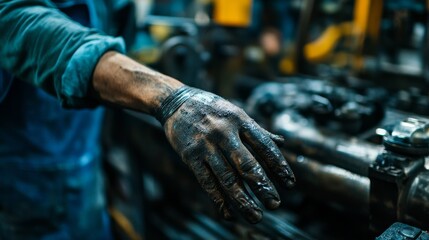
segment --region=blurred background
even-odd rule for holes
[[[109,203],[118,238],[123,239],[374,239],[377,235],[382,239],[417,239],[422,230],[429,230],[429,1],[420,0],[191,0],[135,0],[138,25],[136,40],[129,52],[130,56],[140,62],[180,80],[186,84],[219,94],[242,108],[261,125],[273,132],[285,136],[288,142],[281,148],[297,177],[297,186],[291,190],[281,189],[282,205],[278,211],[265,211],[263,221],[255,225],[246,224],[241,218],[229,222],[222,220],[192,174],[170,147],[158,122],[149,116],[128,111],[108,110],[103,133],[105,172],[109,182]],[[396,221],[407,225],[397,224],[388,229]],[[419,239],[429,239],[422,234]]]

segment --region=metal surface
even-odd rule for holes
[[[414,239],[421,240],[429,240],[429,234],[417,228],[403,223],[397,222],[393,224],[385,231],[385,232],[375,239],[378,240],[391,240],[395,239],[414,240]]]
[[[190,36],[174,36],[165,41],[161,47],[160,71],[169,76],[179,79],[186,84],[192,86],[199,86],[199,75],[203,70],[203,49],[194,37]]]
[[[368,178],[358,175],[339,167],[332,165],[323,164],[313,159],[299,155],[284,151],[283,154],[291,166],[297,179],[297,187],[308,194],[321,200],[344,206],[347,202],[347,208],[355,213],[364,214],[369,214],[369,189],[370,183]]]
[[[394,221],[399,219],[402,220],[405,215],[412,216],[405,221],[421,227],[429,227],[429,202],[424,200],[429,199],[429,188],[420,186],[421,183],[427,184],[426,177],[427,171],[425,167],[426,162],[426,158],[429,154],[428,133],[428,119],[407,118],[394,126],[390,134],[386,134],[384,138],[384,143],[386,150],[378,156],[376,161],[369,167],[369,176],[371,181],[370,200],[370,213],[371,221],[370,228],[375,232],[380,231],[388,226]],[[412,211],[412,214],[407,213],[407,208],[415,209],[417,201],[420,212]],[[411,183],[416,182],[413,189]],[[412,202],[414,206],[408,205]]]
[[[408,186],[411,181],[424,170],[425,159],[411,156],[400,155],[388,150],[386,150],[378,156],[376,161],[369,167],[370,191],[370,229],[374,232],[379,232],[387,228],[393,221],[402,220],[401,217],[407,206],[403,196],[408,190]],[[429,219],[429,214],[423,222],[411,222],[417,226],[428,223]],[[429,197],[429,191],[424,194]]]
[[[403,203],[406,207],[401,215],[401,219],[408,222],[421,223],[421,227],[427,230],[429,229],[429,222],[428,218],[429,214],[429,171],[424,171],[419,174],[411,183],[408,190],[408,194],[405,194],[406,198]]]
[[[412,155],[419,156],[429,155],[429,121],[424,119],[412,118],[407,118],[399,123],[393,128],[392,133],[385,136],[384,142],[387,148],[395,152]]]
[[[285,111],[275,117],[273,125],[273,131],[284,136],[288,140],[285,144],[285,148],[292,149],[299,153],[312,158],[317,158],[318,160],[328,164],[332,164],[347,170],[353,173],[364,176],[368,176],[368,167],[376,158],[382,147],[340,134],[331,134],[321,131],[310,124],[306,119],[291,112]]]
[[[285,137],[287,140],[284,146],[287,151],[285,155],[296,175],[301,190],[323,201],[335,204],[344,208],[357,210],[362,214],[369,214],[371,232],[379,234],[394,222],[399,220],[421,227],[429,228],[429,176],[426,159],[429,154],[429,134],[428,127],[429,119],[422,117],[409,117],[409,114],[390,109],[386,109],[381,120],[377,122],[370,118],[368,112],[377,112],[377,108],[371,108],[373,101],[366,101],[364,95],[353,95],[353,89],[345,90],[328,85],[324,86],[304,81],[298,84],[273,84],[269,86],[263,86],[256,90],[248,104],[256,110],[252,113],[257,118],[264,119],[272,131]],[[339,113],[347,115],[347,119],[353,124],[369,120],[374,122],[366,128],[356,127],[352,130],[361,129],[360,134],[352,133],[338,121]],[[306,91],[302,90],[301,85],[306,85]],[[384,146],[379,144],[384,138]]]

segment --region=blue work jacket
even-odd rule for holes
[[[112,37],[133,28],[132,23],[120,22],[133,19],[129,11],[133,9],[128,1],[104,0],[22,0],[4,1],[0,0],[0,239],[106,239],[109,235],[98,160],[100,152],[99,139],[103,110],[88,95],[93,71],[100,57],[109,49],[124,53],[125,47],[123,37]]]

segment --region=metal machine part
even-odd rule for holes
[[[408,222],[416,222],[420,220],[426,220],[425,230],[429,228],[429,224],[427,222],[427,216],[429,212],[428,204],[429,200],[428,194],[429,190],[429,171],[425,171],[417,175],[413,180],[409,182],[408,189],[408,194],[407,199],[403,202],[406,206],[402,215],[401,218]]]
[[[386,111],[380,105],[378,99],[362,95],[343,87],[336,87],[332,84],[326,84],[320,81],[302,79],[295,83],[276,83],[266,84],[256,89],[248,102],[246,110],[258,121],[267,123],[267,127],[287,138],[286,148],[293,149],[298,153],[312,158],[321,159],[326,163],[336,165],[354,173],[366,176],[369,164],[376,159],[378,153],[382,150],[382,146],[368,142],[364,139],[372,136],[377,126],[391,125],[400,117],[404,118],[404,115],[394,111]]]
[[[328,104],[332,98],[318,101],[319,105],[315,104],[308,104],[308,99],[323,97],[323,91],[314,91],[316,85],[305,81],[295,84],[272,84],[260,87],[251,98],[248,106],[252,106],[252,114],[257,118],[265,118],[269,129],[286,137],[285,155],[296,175],[298,183],[302,190],[325,201],[356,210],[363,214],[370,214],[370,229],[375,233],[379,233],[398,220],[429,230],[429,171],[426,166],[429,153],[429,134],[428,127],[429,119],[422,117],[409,118],[409,114],[390,109],[380,108],[373,102],[349,89],[342,94],[344,102],[358,96],[359,102],[372,111],[382,117],[378,122],[373,119],[373,124],[360,129],[360,133],[351,134],[344,128],[333,123],[337,115],[327,114],[320,118],[321,111],[307,112],[302,109],[323,109],[334,113],[343,107],[337,97],[336,104]],[[342,92],[328,84],[325,89],[331,89],[330,92]],[[358,121],[365,121],[364,114],[356,114]],[[305,85],[308,90],[302,91],[301,85]],[[324,89],[321,82],[318,89]]]
[[[287,151],[283,151],[283,154],[293,170],[297,178],[297,187],[313,197],[335,204],[338,206],[344,206],[346,202],[350,212],[361,214],[369,215],[369,192],[370,182],[368,178],[354,173],[334,165],[324,164],[318,161],[302,155],[298,155]]]
[[[391,240],[395,239],[414,240],[429,240],[429,235],[427,232],[423,231],[422,230],[408,225],[403,223],[395,222],[397,223],[392,224],[385,232],[375,239],[378,240]]]
[[[366,90],[367,92],[360,93],[345,87],[336,86],[330,82],[326,83],[321,81],[302,78],[288,78],[286,83],[274,83],[264,84],[257,88],[247,102],[247,112],[258,120],[262,118],[272,118],[274,114],[278,114],[286,110],[292,110],[307,119],[311,119],[312,124],[324,126],[333,130],[349,134],[358,134],[371,128],[378,123],[384,118],[384,109],[382,106],[382,95],[375,91]]]
[[[429,155],[429,122],[415,118],[409,118],[396,125],[393,129],[391,134],[386,135],[384,141],[386,148],[392,151],[408,155],[421,156]]]
[[[275,116],[272,130],[277,133],[283,135],[287,140],[284,146],[288,149],[293,149],[298,153],[318,160],[328,164],[332,164],[347,170],[353,173],[367,176],[368,168],[369,164],[375,160],[382,147],[378,145],[373,144],[354,138],[349,137],[343,134],[332,132],[325,132],[318,129],[307,120],[293,112],[285,111],[280,114]]]
[[[203,70],[204,60],[203,58],[204,52],[202,48],[198,43],[194,37],[190,36],[174,36],[164,42],[161,48],[160,71],[164,73],[177,79],[182,79],[187,85],[194,86],[203,87],[199,81],[199,75]]]
[[[413,199],[417,198],[421,200],[429,199],[429,187],[423,187],[423,191],[412,191],[411,194],[416,194],[416,196],[410,196],[409,190],[411,185],[415,180],[424,182],[425,177],[429,171],[425,167],[426,159],[429,155],[429,133],[428,128],[429,120],[425,119],[408,118],[394,126],[391,133],[387,133],[384,139],[385,151],[379,154],[375,162],[370,165],[369,172],[369,177],[371,181],[370,194],[371,229],[375,231],[384,229],[397,219],[405,220],[403,216],[408,215],[407,223],[408,222],[424,228],[429,228],[429,201],[424,204],[420,204],[420,209],[411,213],[407,211],[409,199]],[[410,201],[415,203],[415,199]]]
[[[204,48],[199,40],[201,33],[200,28],[193,19],[181,17],[171,17],[150,15],[146,17],[145,21],[139,27],[139,38],[141,43],[136,45],[131,51],[131,56],[137,60],[169,76],[179,79],[184,83],[191,86],[200,88],[210,90],[210,87],[206,81],[200,81],[205,72],[204,67],[209,57],[209,53]]]
[[[412,112],[422,115],[429,115],[429,99],[425,93],[421,89],[413,87],[408,89],[398,91],[389,103],[390,106],[403,111]]]

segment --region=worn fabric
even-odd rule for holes
[[[103,112],[88,96],[93,71],[99,58],[108,50],[125,52],[125,45],[122,37],[110,37],[123,33],[130,37],[133,29],[132,17],[123,18],[124,14],[132,16],[133,6],[126,0],[60,0],[56,1],[38,0],[20,0],[6,1],[0,0],[0,193],[0,239],[109,239],[109,224],[106,216],[104,196],[98,160],[100,153],[99,138]]]
[[[64,11],[75,18],[79,23],[72,21],[59,10],[49,1],[16,1],[3,1],[0,5],[0,41],[2,45],[0,49],[1,68],[12,73],[19,79],[41,88],[57,96],[63,106],[68,107],[78,107],[88,102],[87,93],[92,73],[97,62],[104,52],[112,49],[124,53],[124,44],[122,39],[109,37],[92,28],[88,28],[81,25],[89,26],[92,19],[97,19],[96,15],[92,13],[87,5],[77,2],[73,4],[69,1],[61,1],[59,5]],[[92,20],[95,24],[100,21]]]
[[[42,166],[21,168],[0,166],[0,189],[2,193],[0,197],[0,239],[22,240],[41,239],[69,240],[76,239],[96,239],[105,240],[112,239],[103,191],[103,184],[99,162],[88,155],[82,157],[79,161],[85,161],[85,165],[78,167],[57,168],[46,165]]]

